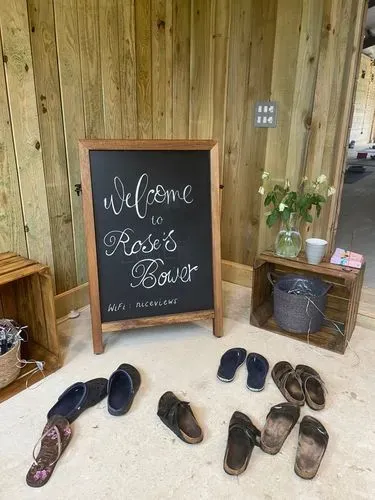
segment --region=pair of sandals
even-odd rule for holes
[[[71,424],[87,409],[102,401],[108,394],[108,410],[111,415],[118,416],[127,414],[140,387],[141,379],[139,372],[134,366],[127,364],[122,364],[112,374],[108,381],[106,378],[98,378],[85,382],[78,382],[72,385],[61,394],[55,404],[49,411],[47,415],[47,423],[40,438],[34,448],[33,453],[34,461],[27,474],[26,479],[27,484],[32,487],[42,487],[48,482],[59,459],[71,440],[72,434]],[[36,449],[40,444],[40,450],[36,456]]]
[[[274,454],[279,452],[288,436],[300,417],[300,406],[288,402],[273,406],[267,416],[265,425],[262,432],[255,426],[247,415],[237,411],[232,416],[229,426],[227,445],[224,460],[224,471],[231,475],[239,475],[245,471],[255,446],[260,447],[265,453]],[[323,425],[313,417],[305,416],[300,423],[299,436],[294,469],[297,475],[305,479],[312,479],[316,475],[328,444],[329,436]]]
[[[246,361],[247,373],[247,381],[246,385],[249,390],[259,392],[263,390],[265,385],[265,382],[269,368],[269,363],[262,355],[253,352],[248,354],[244,348],[237,348],[239,347],[227,350],[221,358],[217,374],[217,378],[221,381],[226,382],[230,382],[234,380],[237,369]]]
[[[272,377],[275,383],[287,401],[302,407],[306,403],[312,410],[322,410],[325,406],[325,386],[319,374],[312,368],[306,365],[297,365],[294,370],[292,366],[288,361],[281,361],[276,364],[272,370]]]

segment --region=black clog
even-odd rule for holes
[[[113,372],[108,381],[108,411],[111,415],[118,416],[126,414],[130,408],[141,383],[141,377],[139,372],[133,365],[123,363],[119,366],[117,370]]]
[[[107,388],[108,380],[104,378],[96,378],[85,383],[83,382],[77,382],[66,389],[59,397],[57,402],[49,411],[47,417],[48,421],[53,415],[60,415],[64,417],[71,423],[84,411],[88,408],[93,406],[105,398],[107,394]]]

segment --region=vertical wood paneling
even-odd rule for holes
[[[27,250],[22,212],[20,189],[18,181],[17,168],[12,136],[11,122],[10,118],[7,91],[3,64],[0,67],[0,252],[5,252],[11,250],[27,257]],[[0,61],[3,61],[2,43],[0,38]]]
[[[77,0],[54,0],[55,24],[59,71],[62,105],[65,146],[69,181],[71,206],[74,240],[74,250],[77,280],[78,285],[87,281],[87,269],[82,204],[81,198],[74,191],[75,185],[80,183],[80,174],[78,144],[78,140],[85,137],[85,129],[81,73],[80,51],[79,42]]]
[[[258,238],[262,198],[258,195],[258,189],[261,177],[261,173],[264,168],[268,134],[268,129],[254,128],[254,103],[258,100],[268,100],[271,96],[272,72],[272,65],[264,64],[264,61],[273,61],[275,42],[277,0],[266,0],[253,3],[253,10],[251,32],[251,49],[247,96],[247,114],[242,139],[243,146],[241,152],[242,161],[249,166],[243,170],[244,180],[242,186],[244,205],[242,214],[240,214],[243,227],[242,253],[241,262],[249,264],[257,252]]]
[[[72,288],[77,282],[76,273],[69,188],[62,118],[61,101],[57,62],[53,5],[52,0],[28,0],[29,20],[37,102],[42,152],[51,232],[55,272],[56,292],[60,293],[67,288]]]
[[[27,244],[31,257],[52,264],[52,246],[57,266],[56,276],[59,292],[87,279],[81,200],[73,190],[80,181],[77,140],[84,137],[165,138],[216,138],[219,142],[224,189],[222,208],[222,251],[225,259],[250,265],[257,251],[273,243],[274,232],[266,228],[261,198],[257,193],[262,170],[268,170],[279,182],[288,177],[296,184],[306,164],[306,175],[312,177],[324,171],[339,187],[341,171],[340,159],[345,149],[343,132],[348,123],[348,97],[353,80],[352,75],[360,41],[359,25],[366,0],[237,0],[45,0],[15,0],[0,7],[0,24],[4,42],[6,92],[0,76],[0,128],[6,140],[0,139],[1,190],[11,197],[12,208],[4,216],[0,210],[0,247],[9,244],[12,250],[25,249],[22,214],[30,230],[27,234]],[[260,129],[253,126],[255,101],[271,99],[278,101],[278,124],[276,129]],[[335,200],[314,228],[324,237],[333,226]],[[11,224],[14,229],[3,236],[1,228]],[[29,36],[32,40],[33,61],[30,52]],[[43,157],[39,148],[39,133],[41,137]],[[34,84],[33,65],[36,71]]]
[[[120,101],[121,103],[120,72],[119,49],[118,14],[118,4],[117,0],[105,0],[105,2],[99,2],[100,51],[100,55],[102,79],[103,105],[104,130],[105,138],[122,138],[122,119]]]
[[[238,211],[235,216],[235,205],[242,205],[243,199],[247,196],[246,187],[242,182],[240,175],[247,166],[241,165],[241,154],[243,131],[246,114],[245,104],[247,99],[247,85],[250,65],[251,43],[251,24],[252,8],[251,3],[246,0],[242,0],[232,4],[231,21],[231,33],[229,47],[228,87],[226,118],[226,129],[223,182],[224,186],[223,194],[221,230],[222,234],[222,254],[224,259],[240,262],[241,246],[244,240],[244,235],[239,233],[238,226]],[[231,206],[230,211],[226,208]],[[234,205],[232,200],[236,200]]]
[[[118,0],[119,38],[119,50],[120,70],[121,92],[122,126],[123,138],[136,139],[138,135],[137,104],[136,64],[135,24],[135,11],[134,0]]]
[[[152,58],[151,49],[151,26],[150,22],[151,16],[151,0],[137,0],[135,4],[135,10],[136,46],[137,74],[136,82],[138,118],[138,138],[143,139],[152,138],[153,134],[152,107],[152,66],[151,62]]]
[[[104,137],[104,122],[103,103],[100,49],[99,22],[99,0],[79,0],[77,4],[78,8],[78,19],[80,50],[82,82],[84,106],[86,138],[100,138]]]
[[[329,116],[329,111],[333,80],[335,73],[336,43],[339,27],[338,23],[341,6],[341,0],[330,0],[324,3],[323,24],[322,30],[318,70],[315,92],[314,106],[311,129],[311,135],[308,149],[306,175],[311,179],[320,174],[323,160],[324,148]]]
[[[172,84],[173,94],[173,116],[172,125],[174,138],[185,139],[189,137],[189,118],[190,96],[190,46],[191,40],[190,36],[191,16],[191,0],[173,0],[173,80]]]
[[[0,25],[4,56],[6,61],[5,72],[8,92],[14,144],[17,164],[25,223],[28,229],[26,236],[29,257],[47,264],[54,270],[51,235],[49,222],[45,180],[40,145],[40,140],[30,42],[30,35],[28,25],[27,6],[25,0],[15,0],[11,3],[7,2],[3,3],[1,8]]]
[[[219,144],[220,181],[223,179],[223,169],[225,129],[225,118],[227,99],[228,67],[229,42],[231,11],[231,4],[230,0],[216,0],[215,5],[215,20],[213,40],[213,48],[214,52],[213,57],[214,64],[213,73],[213,113],[212,136]]]
[[[293,101],[296,78],[299,45],[303,3],[299,0],[278,0],[276,20],[275,46],[273,59],[271,99],[276,101],[278,106],[277,127],[268,129],[264,170],[270,172],[272,179],[281,183],[285,182],[289,140],[297,131],[291,129],[291,122]],[[266,226],[264,213],[264,209],[262,206],[259,231],[259,248],[269,248],[273,243],[278,230],[275,225],[272,230]]]
[[[287,156],[285,177],[289,179],[292,186],[297,187],[302,175],[305,165],[306,155],[311,122],[318,63],[323,10],[323,0],[317,0],[313,2],[309,0],[304,0],[300,30],[300,35],[296,68],[295,82],[293,100],[291,108],[290,131]]]
[[[170,138],[172,134],[172,91],[171,93],[172,80],[172,0],[151,0],[151,17],[152,39],[152,98],[153,108],[152,112],[153,122],[153,137],[157,139]]]
[[[192,138],[208,139],[212,138],[213,104],[213,40],[214,24],[215,0],[192,0],[191,7],[191,22],[190,87],[189,137]]]

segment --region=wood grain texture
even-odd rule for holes
[[[104,129],[105,137],[114,139],[122,137],[122,110],[120,105],[121,101],[120,70],[119,49],[118,0],[108,0],[99,3],[100,56],[102,81],[103,103]]]
[[[242,263],[241,256],[244,244],[243,224],[240,229],[240,220],[242,208],[246,202],[249,187],[242,182],[241,175],[246,169],[250,170],[248,164],[249,158],[245,159],[246,164],[241,165],[241,154],[243,133],[247,108],[247,88],[244,82],[248,82],[251,50],[251,33],[252,3],[245,0],[232,3],[231,18],[231,34],[229,44],[229,58],[226,118],[226,127],[223,184],[221,231],[222,237],[222,253],[224,259]],[[235,198],[237,203],[232,204]]]
[[[119,36],[119,49],[120,69],[121,91],[122,125],[122,137],[128,139],[136,139],[138,135],[137,106],[136,54],[135,27],[135,0],[124,0],[118,2]]]
[[[151,18],[152,40],[152,101],[153,107],[152,111],[153,123],[153,138],[158,139],[164,139],[171,138],[172,134],[172,32],[172,0],[151,0]]]
[[[108,322],[102,324],[102,329],[104,333],[114,332],[119,331],[137,328],[159,325],[165,325],[211,319],[215,314],[213,310],[209,310],[205,311],[201,311],[177,314],[165,316],[157,316],[142,318],[136,318],[128,320]]]
[[[178,139],[187,139],[189,136],[189,119],[190,97],[190,57],[191,35],[190,27],[191,25],[191,0],[173,0],[173,80],[172,84],[173,98],[173,138]]]
[[[88,270],[90,297],[92,333],[93,349],[95,354],[99,354],[103,352],[104,348],[102,336],[100,307],[99,294],[99,281],[97,267],[97,260],[96,243],[94,219],[93,201],[92,196],[91,174],[89,160],[89,147],[81,140],[79,145],[80,151],[80,163],[82,182],[82,191],[84,210],[84,215],[86,238],[87,245],[86,246],[88,266]]]
[[[213,73],[213,107],[212,130],[212,137],[218,141],[219,153],[219,169],[220,183],[223,179],[224,157],[225,135],[225,118],[227,102],[228,69],[229,43],[231,15],[231,8],[232,2],[229,0],[215,0],[215,19],[213,39],[213,58],[214,62]]]
[[[300,42],[300,29],[302,18],[302,11],[303,3],[298,0],[278,0],[276,18],[275,47],[273,57],[271,99],[278,102],[277,127],[268,129],[264,170],[269,172],[274,182],[285,184],[289,140],[299,131],[291,129],[291,121],[293,101],[296,79],[298,56],[298,50]],[[260,251],[269,248],[273,243],[279,228],[275,226],[271,229],[266,226],[266,220],[263,207],[260,218],[258,250]],[[299,128],[303,124],[298,124]]]
[[[215,4],[214,0],[191,0],[191,40],[190,63],[190,101],[189,124],[189,138],[194,139],[198,138],[207,139],[212,138],[213,110],[213,68],[214,62],[213,55],[214,11]]]
[[[136,44],[136,66],[137,70],[136,75],[137,115],[138,125],[138,138],[144,139],[153,137],[152,103],[152,82],[151,25],[150,21],[151,17],[151,0],[137,0],[135,4],[135,22]]]
[[[4,68],[0,66],[0,201],[0,251],[4,252],[11,249],[22,255],[27,256],[27,250],[22,210],[20,188],[18,180],[17,167],[12,135],[12,130],[5,77]],[[2,44],[0,39],[0,60],[3,60]]]
[[[257,253],[261,206],[262,199],[258,193],[258,188],[261,182],[261,174],[265,164],[268,134],[268,129],[254,128],[254,103],[258,100],[270,99],[271,95],[272,73],[272,65],[263,64],[265,60],[273,61],[275,42],[277,0],[268,0],[261,2],[254,2],[251,22],[250,61],[245,101],[245,114],[241,140],[242,144],[240,155],[240,166],[241,170],[239,188],[241,192],[241,204],[237,206],[236,219],[241,231],[240,254],[240,262],[251,265],[254,257]]]
[[[86,137],[95,138],[103,138],[105,133],[104,122],[101,63],[100,41],[99,24],[99,0],[79,0],[77,4],[77,8],[81,65],[82,84],[85,120]]]
[[[300,28],[300,36],[298,50],[294,91],[293,100],[291,106],[290,132],[285,171],[285,177],[289,179],[291,184],[294,188],[298,187],[301,177],[303,177],[306,165],[306,158],[314,101],[314,94],[319,56],[320,40],[320,35],[322,26],[323,6],[323,0],[319,0],[312,2],[309,0],[304,0]]]
[[[29,0],[29,21],[33,62],[41,144],[47,196],[52,242],[56,288],[57,293],[77,284],[75,261],[71,210],[62,114],[56,48],[53,4],[52,0]]]
[[[219,189],[220,179],[219,156],[219,148],[216,143],[211,150],[211,216],[212,238],[212,253],[214,308],[213,329],[213,334],[217,337],[223,336],[223,311],[222,288],[221,265],[220,225],[220,202]]]
[[[16,0],[12,3],[6,2],[2,7],[0,18],[0,27],[3,46],[3,53],[6,59],[5,70],[14,143],[25,223],[29,229],[26,235],[27,247],[29,256],[49,265],[53,269],[53,260],[52,245],[46,191],[46,183],[44,175],[42,156],[40,148],[40,140],[31,52],[26,3],[22,0]]]
[[[54,0],[54,7],[57,53],[59,71],[65,145],[68,174],[74,241],[74,250],[77,281],[78,285],[87,281],[87,268],[82,206],[82,200],[74,191],[75,185],[81,183],[79,163],[78,140],[85,137],[85,128],[81,74],[81,69],[78,24],[77,0]],[[65,291],[70,287],[64,286]]]

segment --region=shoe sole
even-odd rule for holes
[[[244,364],[245,360],[244,360],[236,369],[235,373],[232,379],[227,379],[221,378],[218,374],[216,378],[223,382],[228,383],[233,381],[236,377],[238,369]]]
[[[257,389],[259,388],[253,388],[247,385],[246,384],[247,389],[248,389],[253,392],[260,392],[264,390],[265,386],[265,385],[261,388]]]

